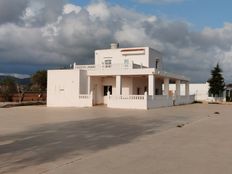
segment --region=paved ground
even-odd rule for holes
[[[71,174],[125,174],[139,174],[143,173],[150,174],[217,174],[232,174],[232,116],[231,118],[232,105],[217,105],[195,104],[192,105],[164,108],[145,111],[137,110],[130,110],[108,109],[103,107],[85,108],[80,109],[74,108],[47,108],[44,106],[37,106],[6,108],[0,108],[0,173],[18,173],[29,174],[33,173],[60,174],[66,173]],[[177,125],[185,124],[179,129]],[[219,111],[219,115],[214,113]]]

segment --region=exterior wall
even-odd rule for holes
[[[124,60],[127,59],[128,59],[130,63],[132,62],[136,64],[142,65],[148,67],[149,67],[149,48],[147,47],[140,47],[138,48],[122,48],[114,49],[96,50],[95,53],[95,65],[101,65],[104,61],[106,59],[110,59],[113,61],[110,63],[115,64],[124,64]],[[122,53],[121,51],[123,50],[127,50],[128,49],[143,49],[145,50],[144,53],[135,51],[134,53],[130,52],[129,54]]]
[[[144,95],[145,91],[146,93],[145,89],[146,87],[148,92],[148,81],[147,77],[134,77],[133,80],[133,95],[140,95]],[[138,93],[137,89],[139,88],[140,89],[139,91],[140,93],[138,94],[137,91]]]
[[[173,106],[173,98],[171,97],[169,97],[161,95],[157,95],[152,98],[152,96],[149,96],[148,99],[147,105],[148,109],[163,107],[166,107]]]
[[[139,95],[143,95],[146,92],[145,89],[146,88],[148,92],[148,78],[146,77],[134,77],[133,80],[133,95],[138,95],[137,90],[137,88],[140,88],[140,92]],[[156,91],[158,91],[157,95],[162,95],[162,88],[163,80],[161,79],[157,79],[156,77],[155,83],[155,87]]]
[[[179,96],[175,97],[174,104],[175,105],[183,105],[193,103],[195,99],[195,96],[194,95],[191,95],[187,96]]]
[[[103,93],[102,78],[100,77],[91,77],[91,81],[90,88],[93,93],[93,103],[94,105],[99,104],[103,104],[104,100],[103,102]]]
[[[190,84],[190,95],[193,95],[194,94],[197,101],[202,101],[206,100],[204,101],[208,100],[208,93],[209,87],[208,83],[204,83],[206,84]]]
[[[207,101],[208,99],[208,91],[209,87],[208,83],[204,83],[200,84],[189,84],[189,94],[191,95],[195,95],[195,100],[200,101]],[[180,89],[180,95],[185,95],[185,85],[183,84],[181,84]],[[176,88],[175,84],[170,84],[169,86],[169,90],[172,91],[173,94],[175,94],[175,90]]]
[[[47,101],[47,106],[59,106],[63,107],[78,106],[78,101],[77,103],[79,92],[79,90],[80,70],[49,70],[48,72]]]
[[[132,95],[133,91],[133,78],[132,77],[128,77],[122,76],[122,95]]]
[[[224,101],[225,99],[225,97],[216,98],[212,97],[210,97],[208,96],[209,84],[207,83],[200,83],[198,84],[189,84],[189,94],[191,95],[195,95],[195,100],[198,101],[216,101],[216,100],[220,101]],[[181,84],[180,89],[181,87],[180,94],[181,96],[185,95],[185,85],[183,84]],[[175,94],[175,84],[170,84],[169,86],[169,90],[174,94]]]

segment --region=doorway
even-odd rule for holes
[[[111,96],[112,94],[112,85],[104,85],[103,88],[103,94],[104,100],[104,104],[108,104],[108,95],[107,97],[108,90]]]

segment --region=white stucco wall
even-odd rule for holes
[[[189,94],[191,95],[195,95],[195,100],[200,101],[205,101],[209,99],[208,97],[208,93],[209,87],[208,83],[191,83],[193,84],[189,84]],[[185,95],[185,84],[181,84],[180,89],[180,95]],[[169,90],[171,90],[175,95],[176,86],[175,84],[170,84],[169,86]]]
[[[102,78],[100,77],[91,77],[91,82],[90,86],[92,87],[90,87],[92,92],[93,92],[93,104],[103,104],[103,93]]]
[[[173,106],[173,98],[171,97],[169,97],[161,95],[157,95],[152,98],[151,96],[149,96],[148,99],[147,105],[148,109],[163,107],[166,107]]]
[[[144,95],[145,91],[145,86],[147,89],[148,92],[148,79],[144,77],[134,77],[133,80],[133,95],[138,95]],[[138,87],[140,92],[139,94],[137,92],[137,91]]]
[[[174,105],[183,105],[193,103],[195,100],[195,96],[194,95],[190,95],[188,96],[183,96],[173,97],[175,98],[174,103]]]
[[[79,89],[80,74],[80,70],[75,70],[71,69],[73,70],[48,70],[47,97],[47,106],[67,107],[74,106],[78,106],[77,100],[78,100]]]
[[[136,64],[142,65],[148,67],[149,67],[149,48],[147,47],[140,47],[136,48],[122,48],[114,49],[96,50],[95,53],[95,64],[100,66],[105,59],[110,59],[112,60],[112,64],[124,64],[124,60],[127,59],[128,59],[131,64],[132,61]],[[136,54],[136,51],[135,54],[130,54],[126,55],[121,52],[122,50],[126,50],[129,49],[145,49],[144,54]]]
[[[132,95],[133,91],[133,78],[131,77],[122,77],[122,95]]]

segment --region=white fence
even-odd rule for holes
[[[147,96],[146,92],[144,95],[134,95],[122,96],[124,95],[116,96],[108,96],[108,107],[113,108],[119,108],[138,109],[150,109],[154,108],[167,107],[175,105],[180,105],[193,103],[195,98],[195,96],[194,95],[186,96],[179,96],[174,98],[170,96],[161,95]]]
[[[195,95],[191,95],[187,96],[176,96],[174,100],[174,105],[181,105],[193,103],[195,99]]]
[[[83,107],[89,107],[93,106],[93,98],[92,91],[90,95],[86,94],[80,94],[78,98],[78,104],[79,102],[78,106]]]
[[[166,107],[173,106],[173,98],[171,97],[169,97],[165,95],[157,95],[153,96],[148,96],[148,100],[147,105],[148,109],[153,108]]]
[[[131,95],[125,96],[122,95],[118,96],[109,96],[108,104],[107,106],[111,108],[118,108],[139,109],[147,109],[147,96],[145,95]]]
[[[110,99],[114,99],[115,101],[115,99],[128,100],[144,100],[145,99],[145,95],[134,95],[122,96],[124,95],[116,96],[111,96],[113,95],[109,96]]]

